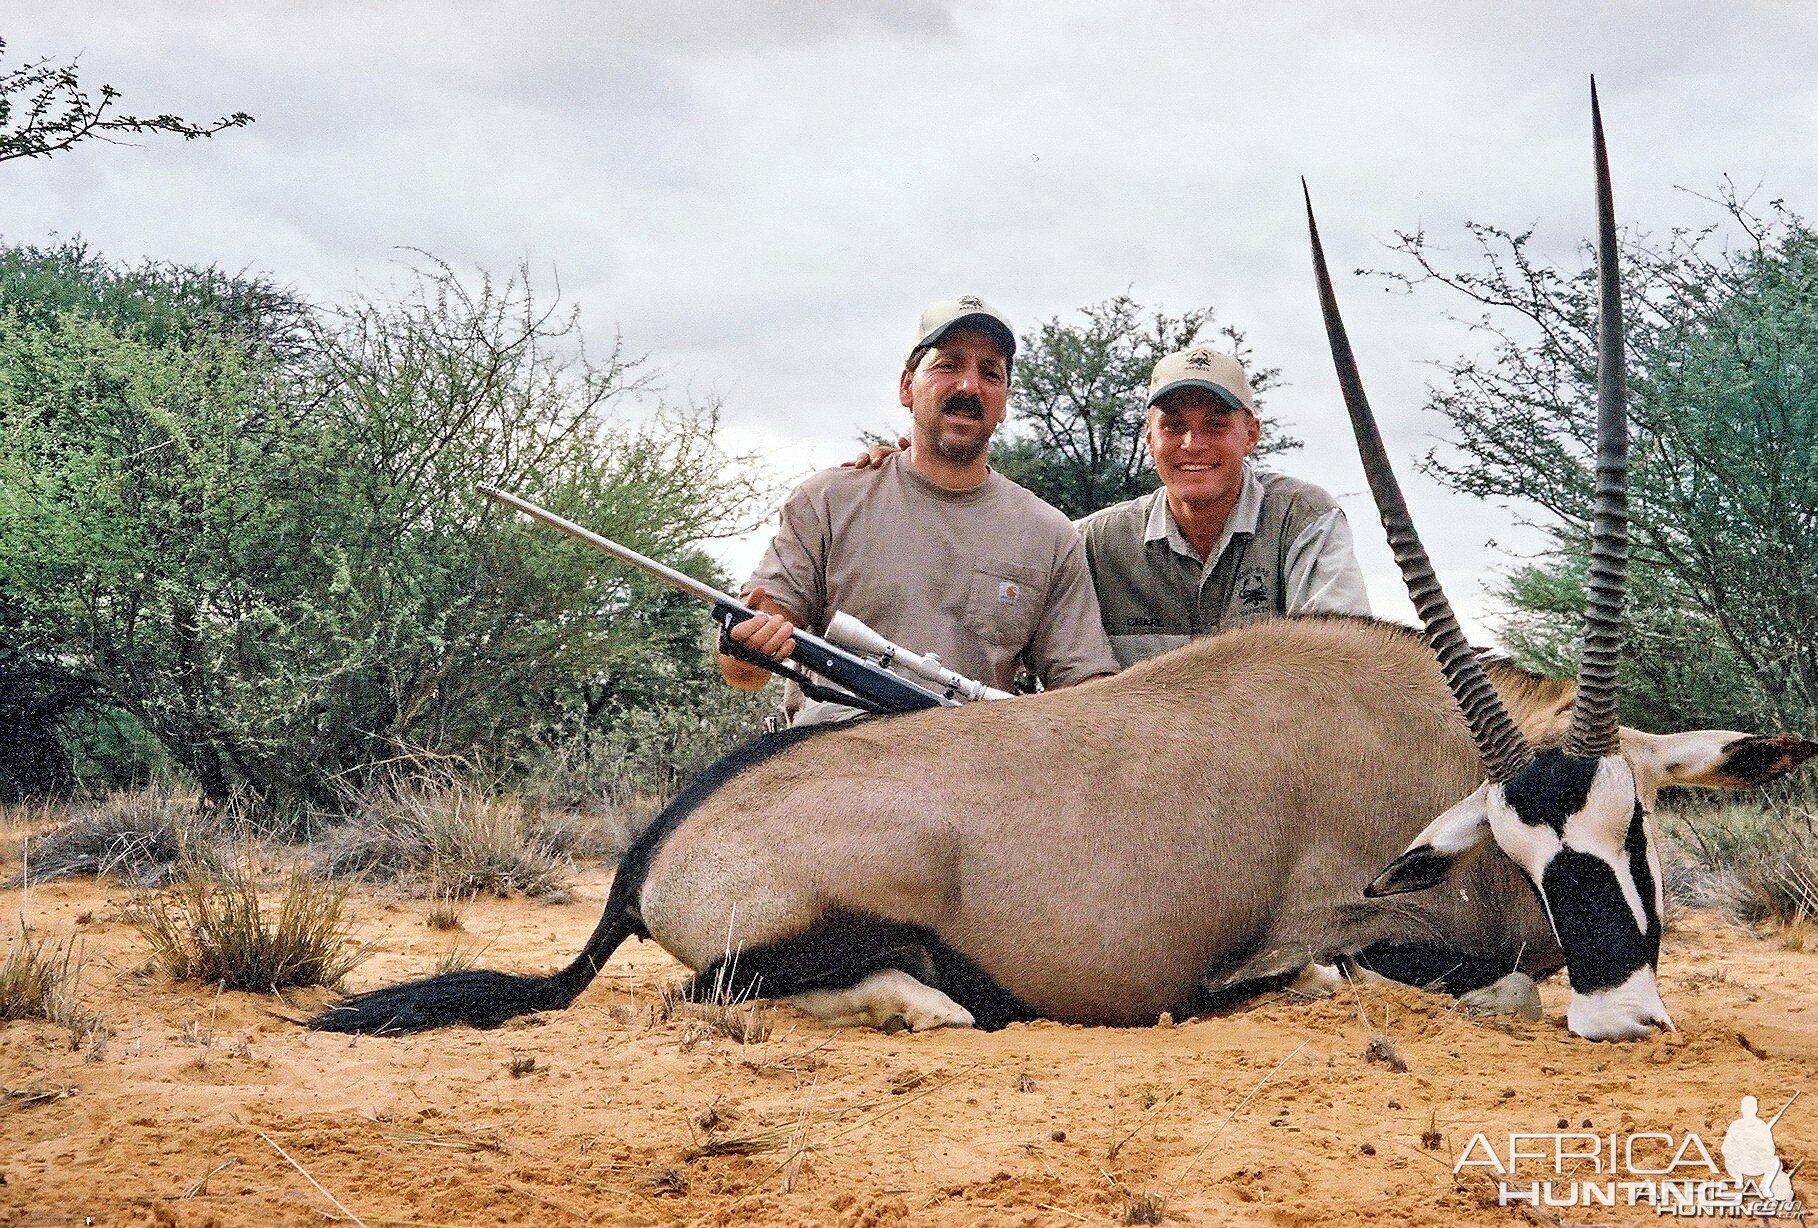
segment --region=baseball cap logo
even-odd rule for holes
[[[960,297],[957,301],[961,307],[971,309],[982,309],[984,305],[981,299],[975,296],[969,295]]]
[[[1212,351],[1205,349],[1200,349],[1190,352],[1185,361],[1185,366],[1197,369],[1209,369],[1212,365]]]

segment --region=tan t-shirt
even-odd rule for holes
[[[1058,687],[1119,669],[1103,627],[1080,541],[1064,514],[994,471],[980,486],[959,492],[941,487],[918,474],[903,456],[893,456],[874,469],[828,469],[796,487],[782,508],[780,528],[746,588],[759,584],[808,629],[820,634],[835,611],[845,611],[907,650],[938,655],[944,666],[1007,690],[1023,659],[1046,687]],[[854,713],[848,708],[809,701],[792,717],[795,725],[843,718]]]

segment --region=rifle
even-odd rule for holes
[[[536,519],[709,605],[721,632],[721,651],[795,681],[809,698],[857,708],[877,715],[958,706],[960,696],[970,700],[1009,698],[1008,694],[943,668],[934,656],[922,656],[899,648],[854,617],[836,611],[826,639],[796,628],[792,657],[812,672],[838,685],[836,689],[825,686],[785,661],[776,660],[729,640],[730,629],[760,613],[715,588],[510,493],[482,483],[475,489],[485,497]],[[894,673],[886,665],[896,660],[944,688],[938,693]],[[854,651],[831,641],[836,629]],[[884,664],[867,659],[859,653],[878,653]]]

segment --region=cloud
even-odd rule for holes
[[[327,298],[385,272],[401,244],[426,248],[458,267],[552,271],[595,333],[623,327],[629,351],[650,353],[680,395],[723,396],[733,430],[798,470],[845,458],[858,431],[902,423],[893,391],[911,320],[923,302],[970,290],[1002,306],[1022,328],[1127,289],[1147,304],[1217,307],[1287,379],[1270,408],[1309,443],[1289,464],[1338,492],[1361,492],[1313,304],[1297,186],[1308,175],[1336,268],[1393,264],[1382,243],[1396,230],[1425,226],[1440,243],[1460,243],[1464,218],[1537,226],[1543,248],[1569,258],[1591,226],[1586,79],[1597,72],[1610,128],[1622,220],[1652,231],[1713,216],[1677,185],[1709,191],[1724,171],[1798,203],[1818,200],[1818,83],[1794,49],[1813,45],[1818,11],[1807,6],[1452,4],[1391,11],[1378,4],[1144,3],[584,4],[193,5],[171,1],[142,7],[80,2],[9,17],[9,60],[80,52],[92,81],[111,80],[137,110],[256,114],[255,127],[205,142],[84,151],[5,172],[7,239],[81,233],[107,254],[253,267]],[[1421,412],[1431,364],[1482,343],[1450,322],[1434,295],[1393,296],[1346,276],[1340,289],[1370,388],[1399,454],[1423,453],[1439,425]],[[1403,468],[1411,499],[1461,607],[1481,608],[1490,537],[1509,537],[1510,513],[1442,491]],[[1346,497],[1378,596],[1396,589],[1367,499]]]

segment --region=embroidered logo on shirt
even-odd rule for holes
[[[1263,572],[1260,567],[1252,567],[1241,574],[1238,585],[1238,600],[1246,611],[1261,611],[1268,605],[1267,589]]]
[[[1000,604],[1013,604],[1018,600],[1020,593],[1020,586],[1016,581],[1002,580],[998,586],[997,599]]]

